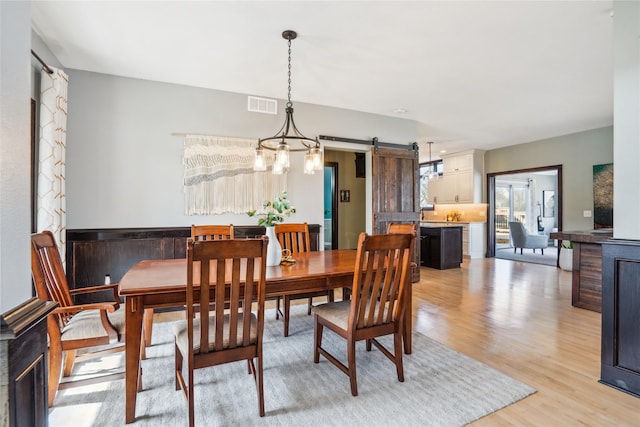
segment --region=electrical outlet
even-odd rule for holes
[[[590,210],[584,210],[583,213],[583,217],[587,218],[591,218],[592,216],[592,211]]]

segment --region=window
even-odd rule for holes
[[[421,163],[420,166],[420,205],[422,209],[427,210],[433,210],[433,205],[429,203],[429,175],[435,173],[438,178],[443,174],[444,169],[442,160],[434,160],[436,161]]]

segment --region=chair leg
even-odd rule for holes
[[[48,405],[50,408],[53,404],[59,386],[62,367],[62,351],[60,346],[52,343],[49,350],[48,385]]]
[[[189,427],[194,427],[195,420],[194,419],[194,388],[195,390],[194,383],[194,371],[193,367],[188,362],[188,387],[187,394],[188,400],[189,422]]]
[[[183,361],[183,357],[182,354],[176,344],[175,349],[175,390],[180,390],[180,388],[179,373],[182,372]]]
[[[402,334],[399,332],[394,333],[394,351],[395,361],[398,379],[400,382],[404,382],[403,368],[402,341]]]
[[[281,297],[279,295],[276,300],[276,320],[279,319],[280,309],[280,301]]]
[[[521,249],[520,253],[522,256],[523,252],[523,248],[519,248]]]
[[[534,255],[535,253],[535,248],[532,248]]]
[[[370,339],[367,339],[366,342],[366,351],[371,351],[372,345],[372,343]]]
[[[283,312],[284,318],[284,337],[288,337],[289,333],[289,329],[290,309],[290,297],[288,296],[284,296],[284,309],[283,307],[284,313]]]
[[[75,358],[77,351],[78,350],[66,350],[64,358],[64,362],[63,377],[69,377],[71,374],[74,364]]]
[[[544,255],[544,250],[545,249],[541,248],[541,254]]]
[[[312,299],[310,296],[308,299],[308,313],[306,314],[311,315],[312,305]]]
[[[264,399],[263,380],[263,364],[262,355],[258,354],[257,360],[258,364],[256,381],[258,397],[259,413],[260,417],[264,417],[265,413]]]
[[[518,253],[516,252],[517,250],[516,246],[515,248],[514,246],[514,254]]]
[[[323,328],[322,324],[318,322],[318,318],[315,314],[314,331],[314,363],[319,363],[319,348],[322,342]]]
[[[347,354],[348,362],[348,366],[349,376],[350,380],[351,392],[354,397],[358,395],[357,387],[356,366],[356,348],[355,344],[356,344],[355,340],[348,342]]]

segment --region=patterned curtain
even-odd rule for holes
[[[274,159],[267,160],[267,172],[257,172],[253,171],[254,155],[258,140],[239,138],[198,135],[186,135],[184,143],[184,177],[185,211],[186,215],[205,215],[231,213],[242,214],[254,209],[260,211],[265,200],[273,200],[282,192],[286,190],[286,173],[279,175],[272,174],[270,170]]]
[[[37,207],[37,231],[49,230],[53,233],[57,240],[63,263],[65,262],[66,224],[65,173],[65,158],[67,111],[67,99],[68,77],[63,71],[56,68],[50,67],[54,72],[50,74],[42,71],[41,75],[40,134],[38,160]]]

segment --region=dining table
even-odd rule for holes
[[[141,357],[145,344],[143,337],[143,324],[148,325],[144,335],[150,336],[151,320],[154,308],[180,307],[186,304],[187,259],[163,259],[141,261],[128,270],[119,283],[119,295],[124,298],[125,321],[125,423],[135,422],[135,415],[137,392],[142,390],[140,370]],[[317,251],[297,254],[293,264],[266,267],[265,298],[287,295],[294,295],[352,286],[356,257],[356,250],[337,250]],[[412,326],[411,317],[411,281],[409,276],[405,289],[403,331],[404,352],[410,355]]]

